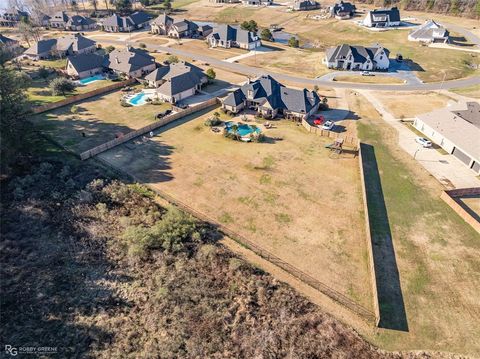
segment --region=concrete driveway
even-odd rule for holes
[[[398,135],[399,146],[413,157],[431,174],[448,189],[456,188],[479,187],[480,181],[472,170],[468,169],[462,162],[452,155],[444,155],[432,148],[424,148],[415,142],[416,134],[409,129],[384,108],[383,104],[377,99],[371,91],[360,90],[360,93],[365,96],[380,113],[385,121],[397,130]]]

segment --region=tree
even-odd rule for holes
[[[22,17],[21,20],[18,25],[18,31],[21,35],[24,41],[26,41],[29,47],[30,47],[30,39],[37,41],[40,39],[39,32],[37,28],[35,28],[28,18],[26,18]]]
[[[270,30],[266,28],[262,30],[260,36],[262,40],[267,41],[271,41],[273,37],[273,36]]]
[[[296,38],[292,36],[292,38],[291,36],[288,42],[288,46],[295,48],[298,48],[299,46],[299,40]]]
[[[117,0],[115,3],[115,7],[118,13],[123,16],[128,15],[132,12],[132,2],[131,4],[130,0]]]
[[[93,7],[95,12],[97,12],[98,0],[90,0],[90,4],[91,3]]]
[[[250,21],[246,21],[242,22],[241,27],[244,31],[245,30],[257,33],[256,32],[258,31],[258,24],[253,20],[248,20]]]
[[[216,78],[216,74],[214,70],[211,68],[209,68],[206,72],[206,76],[207,76],[209,80],[214,80]]]
[[[139,48],[143,49],[147,49],[145,48],[147,47],[145,43],[139,43]]]
[[[318,85],[314,85],[313,90],[314,92],[318,92],[319,90],[319,86]]]
[[[73,82],[66,78],[62,77],[59,77],[52,80],[49,85],[53,95],[57,95],[61,94],[61,95],[65,96],[66,93],[73,92],[75,88],[75,86]]]
[[[105,46],[105,51],[107,54],[110,53],[115,50],[115,47],[111,45],[110,45],[106,47]]]
[[[49,76],[49,71],[44,67],[46,66],[42,66],[38,71],[38,75],[41,79],[46,80]]]
[[[169,64],[176,63],[180,62],[179,61],[178,57],[174,55],[170,55],[167,59],[166,62]]]
[[[171,10],[172,6],[171,1],[169,0],[165,0],[164,3],[164,9],[169,10]]]

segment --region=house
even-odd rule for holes
[[[137,11],[128,16],[121,16],[114,14],[111,16],[104,19],[102,23],[102,30],[109,32],[128,32],[147,27],[151,19],[150,15],[146,13],[141,11]]]
[[[273,0],[241,0],[242,4],[246,6],[268,6],[273,4]]]
[[[231,3],[229,4],[235,3],[239,3],[242,1],[238,0],[210,0],[211,2],[216,3]]]
[[[61,57],[95,52],[96,48],[96,42],[77,33],[78,34],[69,34],[57,39],[49,39],[41,40],[37,42],[25,51],[23,55],[34,60],[47,59],[53,57]]]
[[[415,119],[413,124],[415,128],[441,147],[448,153],[453,155],[468,167],[472,169],[476,174],[480,174],[480,104],[477,102],[460,102],[426,114],[418,115]]]
[[[219,25],[216,31],[207,36],[207,41],[211,47],[225,47],[223,48],[237,47],[249,50],[251,50],[261,46],[261,41],[259,37],[254,33],[240,28],[236,26],[226,25]]]
[[[149,55],[147,51],[130,47],[123,49],[116,49],[107,55],[105,66],[118,74],[124,75],[137,78],[149,73],[156,69],[156,64],[154,56]]]
[[[320,4],[316,1],[312,0],[295,0],[293,5],[292,8],[294,11],[303,11],[314,10],[320,8]]]
[[[36,13],[32,14],[32,21],[35,26],[44,27],[48,27],[51,18],[50,16],[40,12],[34,12]]]
[[[67,13],[64,11],[59,11],[52,16],[49,21],[49,26],[52,28],[56,28],[65,29],[68,18],[69,20]]]
[[[105,56],[98,55],[93,53],[85,53],[79,55],[67,57],[66,73],[71,77],[80,79],[104,72]]]
[[[353,3],[341,1],[330,8],[331,14],[333,16],[337,19],[341,20],[345,19],[349,19],[353,17],[356,11],[356,7]]]
[[[211,33],[213,29],[208,25],[199,26],[195,23],[186,19],[176,19],[169,16],[164,13],[151,22],[151,32],[154,34],[164,35],[175,38],[194,37],[204,37]]]
[[[384,28],[391,27],[400,26],[401,22],[399,9],[397,7],[393,7],[389,9],[376,9],[368,12],[364,20],[363,21],[363,25],[368,27],[377,28]]]
[[[390,54],[389,50],[378,44],[373,45],[369,47],[359,46],[352,46],[347,44],[343,44],[327,49],[324,63],[330,68],[344,70],[360,70],[364,71],[379,70],[387,70],[390,64],[389,55]]]
[[[449,43],[449,31],[445,28],[437,23],[433,20],[429,20],[414,30],[408,35],[408,41],[416,41],[428,43]]]
[[[9,38],[5,36],[0,33],[0,48],[5,50],[13,54],[17,53],[20,49],[20,46],[19,41]]]
[[[158,99],[172,103],[176,103],[182,100],[192,96],[199,90],[201,89],[201,86],[207,83],[208,79],[201,69],[187,62],[179,62],[177,63],[173,63],[167,66],[161,66],[144,78],[146,79],[151,86],[156,87],[155,94]]]
[[[13,8],[14,9],[9,9],[4,11],[4,12],[0,17],[0,26],[7,27],[16,27],[20,21],[24,18],[28,20],[30,16],[27,12],[23,11]]]
[[[90,18],[78,15],[74,15],[69,18],[69,19],[66,24],[66,29],[72,31],[77,31],[92,30],[96,29],[97,25],[96,21]]]
[[[267,118],[272,118],[279,116],[299,121],[306,119],[317,111],[321,102],[319,97],[315,92],[304,89],[303,90],[288,88],[278,82],[269,75],[259,77],[256,81],[246,83],[240,88],[230,93],[222,102],[222,108],[228,111],[235,113],[247,108],[252,109],[256,111]]]

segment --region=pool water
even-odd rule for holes
[[[92,76],[82,79],[79,80],[80,84],[85,85],[89,84],[93,82],[98,81],[105,79],[104,75],[100,74],[99,74]]]
[[[258,128],[254,128],[251,126],[247,124],[238,124],[238,129],[237,131],[240,137],[245,137],[255,132],[255,133],[259,133],[262,131]],[[226,128],[229,133],[233,132],[232,126],[236,123],[232,122],[226,122],[225,124]]]
[[[132,104],[134,106],[138,106],[143,105],[145,104],[148,97],[148,96],[146,93],[142,92],[140,92],[128,100],[128,103]]]

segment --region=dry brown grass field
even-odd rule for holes
[[[276,121],[274,129],[266,130],[265,134],[268,138],[265,143],[245,143],[233,141],[213,132],[203,124],[211,112],[196,118],[188,118],[184,121],[166,127],[150,142],[132,146],[120,146],[100,156],[147,183],[161,190],[246,237],[274,254],[366,307],[371,308],[371,297],[365,237],[363,222],[361,190],[359,179],[358,159],[352,157],[339,159],[329,158],[329,151],[323,147],[331,141],[308,133],[302,127],[288,121]]]

